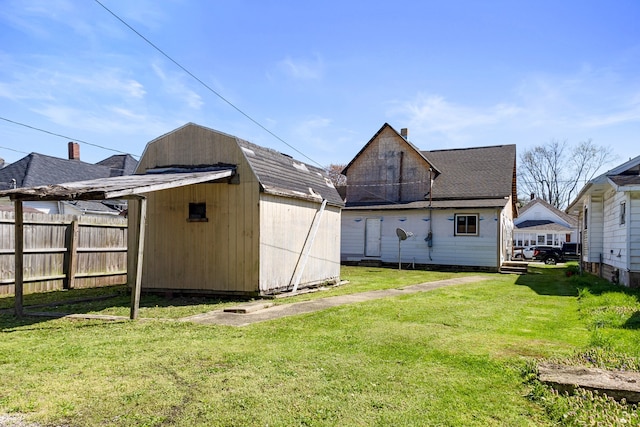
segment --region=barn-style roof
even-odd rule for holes
[[[512,189],[513,177],[516,159],[516,145],[499,145],[493,146],[443,150],[425,151],[421,152],[436,165],[441,173],[434,180],[432,194],[433,200],[456,199],[506,198],[512,195]]]
[[[326,199],[327,203],[338,206],[344,206],[344,202],[323,169],[296,160],[290,156],[271,149],[254,144],[236,137],[238,144],[265,192],[275,194],[297,198],[312,199]]]

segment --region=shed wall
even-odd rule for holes
[[[196,126],[187,126],[155,140],[148,145],[137,169],[137,173],[144,173],[147,169],[177,165],[203,165],[221,163],[237,165],[238,184],[219,183],[195,185],[152,193],[148,194],[148,211],[142,282],[142,288],[205,291],[234,294],[254,294],[259,292],[259,198],[260,186],[249,165],[233,137]],[[187,222],[189,203],[205,203],[208,222]]]
[[[284,290],[293,285],[292,280],[296,271],[296,267],[301,260],[305,242],[309,237],[315,219],[318,215],[321,204],[309,201],[282,197],[261,193],[260,212],[260,293],[271,293]],[[299,288],[326,282],[338,283],[340,274],[340,208],[327,205],[324,210],[300,281]]]

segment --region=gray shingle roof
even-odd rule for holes
[[[563,225],[550,220],[528,220],[514,226],[519,230],[532,229],[530,230],[537,229],[552,230],[565,232],[571,228]]]
[[[315,193],[332,205],[344,206],[344,202],[323,169],[296,160],[292,157],[271,149],[254,144],[236,137],[237,141],[252,169],[260,183],[267,192],[279,193],[293,197],[301,197],[306,198],[311,197]]]
[[[92,179],[103,178],[111,176],[111,167],[87,163],[77,160],[73,160],[63,159],[36,153],[32,153],[0,170],[0,189],[8,189],[12,188],[12,179],[16,179],[16,187],[29,187],[54,184]]]
[[[134,174],[138,164],[138,161],[134,159],[131,155],[127,154],[120,154],[111,156],[97,163],[97,164],[109,167],[112,169],[111,176],[117,176],[130,175]]]
[[[516,158],[516,145],[500,145],[484,147],[444,150],[422,151],[423,155],[434,163],[441,172],[434,180],[432,199],[464,199],[509,197],[512,193],[512,182]]]
[[[558,209],[544,200],[539,198],[536,198],[519,209],[519,215],[521,216],[528,210],[537,204],[539,204],[545,207],[550,211],[554,213],[565,221],[572,226],[575,227],[578,225],[578,220],[576,216],[569,214]]]

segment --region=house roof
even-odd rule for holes
[[[604,191],[604,189],[613,184],[617,191],[640,191],[640,181],[638,177],[640,174],[640,156],[638,156],[590,180],[580,191],[577,197],[567,207],[566,212],[577,212],[581,209],[579,205],[580,201],[584,199],[587,194]]]
[[[519,230],[545,230],[562,231],[566,231],[571,230],[571,228],[555,222],[551,220],[527,220],[513,226]]]
[[[424,154],[428,152],[420,151],[416,146],[406,139],[391,126],[387,123],[384,123],[383,125],[354,157],[348,165],[342,170],[342,174],[346,175],[348,170],[354,162],[367,148],[385,129],[389,129],[395,133],[400,139],[404,141],[408,147],[416,152],[418,156],[424,160],[426,165],[430,166],[434,170],[436,174],[440,173],[440,169]]]
[[[99,165],[106,166],[111,168],[111,176],[115,176],[130,175],[134,174],[137,166],[139,162],[129,154],[120,154],[111,156],[97,163]]]
[[[571,215],[558,209],[546,201],[539,198],[535,198],[519,209],[519,216],[524,216],[525,213],[533,207],[537,205],[541,205],[542,206],[557,216],[571,226],[575,228],[578,224],[578,220],[575,215]]]
[[[432,199],[451,199],[504,198],[512,195],[512,186],[516,155],[516,145],[499,145],[495,146],[445,150],[423,151],[424,155],[435,163],[441,172],[434,180],[432,195]]]
[[[16,187],[29,187],[100,178],[105,178],[111,176],[111,168],[107,166],[87,163],[77,160],[71,160],[58,158],[36,153],[32,153],[0,170],[0,190],[13,188],[13,180],[14,178]]]
[[[323,169],[296,160],[290,156],[271,149],[254,144],[236,137],[238,144],[265,192],[291,197],[316,200],[325,198],[330,205],[343,206],[344,202]]]

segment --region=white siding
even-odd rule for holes
[[[398,248],[399,240],[396,233],[398,227],[414,234],[406,240],[401,242],[400,250],[403,263],[472,266],[497,268],[499,263],[499,252],[505,248],[499,248],[499,222],[500,209],[473,209],[471,210],[434,210],[430,221],[428,210],[370,211],[361,210],[355,211],[346,210],[342,212],[342,241],[341,252],[343,261],[357,261],[363,259],[377,259],[383,262],[393,263],[398,262]],[[382,218],[381,257],[364,257],[364,224],[367,218]],[[454,236],[454,214],[479,214],[479,236]],[[432,220],[433,245],[430,249],[425,239],[428,232]],[[506,231],[511,225],[507,224]]]
[[[303,248],[311,230],[314,220],[320,209],[320,204],[307,201],[262,194],[260,204],[260,291],[264,293],[285,289],[290,285],[303,252]],[[304,268],[299,287],[326,282],[339,282],[340,270],[340,208],[327,205],[323,211],[320,224]]]
[[[620,215],[621,203],[626,203],[626,194],[610,191],[604,196],[603,211],[603,234],[602,238],[603,244],[603,262],[616,268],[623,269],[627,269],[627,259],[628,253],[626,245],[627,239],[627,223],[620,225]]]
[[[629,229],[629,240],[628,244],[629,252],[629,265],[631,271],[640,271],[640,194],[636,193],[632,193],[627,208],[627,222]]]
[[[600,262],[600,255],[603,254],[603,203],[602,198],[591,197],[588,202],[587,225],[587,242],[585,256],[587,262]]]

